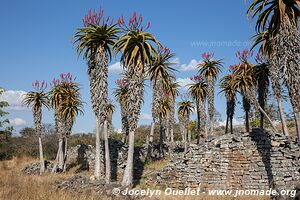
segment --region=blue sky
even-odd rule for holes
[[[77,28],[82,27],[82,18],[89,9],[95,9],[104,8],[106,14],[116,19],[120,16],[130,17],[133,11],[141,12],[145,20],[151,22],[150,32],[154,34],[161,43],[170,48],[176,55],[176,60],[180,63],[175,67],[178,71],[177,76],[181,82],[187,82],[189,76],[194,75],[197,71],[193,69],[195,64],[201,60],[201,54],[206,51],[215,52],[215,58],[224,59],[224,73],[227,73],[228,66],[237,62],[235,52],[249,47],[249,39],[254,33],[254,27],[245,15],[247,6],[243,0],[235,1],[198,1],[194,0],[178,1],[167,0],[163,1],[153,0],[149,1],[127,0],[120,1],[116,0],[53,0],[49,1],[31,0],[23,1],[22,0],[2,1],[0,9],[1,36],[0,61],[1,70],[0,77],[0,85],[11,92],[4,97],[9,100],[11,104],[9,117],[16,126],[17,130],[25,126],[32,126],[32,113],[27,109],[21,106],[18,98],[22,92],[32,90],[31,83],[36,79],[50,81],[63,72],[71,72],[77,79],[81,86],[83,98],[85,102],[85,115],[78,118],[73,131],[94,131],[94,117],[91,108],[88,85],[87,68],[86,62],[76,55],[75,47],[70,40]],[[140,124],[150,124],[151,108],[150,104],[151,96],[151,91],[148,83],[145,94],[145,105],[143,106]],[[118,58],[112,58],[109,79],[110,92],[115,86],[114,81],[120,77],[118,67]],[[216,94],[216,108],[222,115],[225,119],[225,98]],[[116,128],[121,128],[119,108],[114,115],[113,123]],[[45,110],[43,122],[53,123],[53,113]],[[242,111],[238,105],[237,118],[242,116]]]

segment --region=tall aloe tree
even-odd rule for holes
[[[220,93],[224,93],[226,98],[226,106],[227,104],[226,111],[227,116],[226,123],[225,134],[229,132],[228,131],[229,124],[230,122],[230,131],[232,135],[233,133],[233,117],[235,112],[236,100],[236,96],[237,90],[234,83],[235,79],[234,74],[229,74],[231,75],[227,75],[221,78],[220,82],[220,86],[221,90]]]
[[[282,84],[281,81],[280,70],[278,66],[279,64],[279,60],[274,53],[273,49],[272,40],[272,35],[268,32],[270,31],[265,31],[262,33],[257,34],[253,37],[254,39],[253,48],[258,45],[260,45],[259,50],[262,56],[266,58],[265,62],[263,63],[267,63],[269,69],[269,73],[271,78],[271,83],[274,94],[276,98],[280,116],[283,133],[286,135],[289,135],[287,126],[285,118],[284,110],[282,105],[281,88]],[[258,62],[262,63],[262,60]]]
[[[138,120],[140,116],[141,107],[144,94],[144,80],[146,68],[151,64],[152,58],[155,51],[155,47],[153,47],[153,44],[160,44],[156,38],[152,34],[146,31],[150,25],[149,21],[145,30],[142,24],[142,17],[141,15],[137,17],[136,13],[134,11],[133,15],[129,21],[128,26],[123,17],[118,20],[118,23],[124,32],[115,45],[115,53],[121,52],[121,61],[125,69],[129,75],[128,80],[128,100],[127,105],[130,115],[128,115],[129,129],[129,146],[127,162],[126,167],[124,173],[122,184],[124,186],[130,186],[133,182],[133,164],[134,142],[134,134],[137,127]]]
[[[79,93],[79,88],[69,90],[71,89],[69,88],[69,89],[64,91],[64,97],[61,107],[61,114],[65,122],[66,132],[65,142],[64,147],[64,162],[63,171],[66,171],[67,150],[68,148],[68,139],[72,131],[73,126],[76,120],[76,118],[79,114],[83,115],[84,114],[83,107],[83,103],[81,99],[81,97]]]
[[[26,93],[24,98],[23,103],[28,106],[32,106],[32,110],[34,119],[35,131],[38,137],[39,148],[40,164],[40,173],[43,173],[45,170],[45,165],[43,153],[42,138],[41,140],[42,134],[42,107],[45,106],[48,110],[50,106],[50,105],[48,93],[45,90],[48,84],[43,81],[41,82],[37,81],[32,84],[35,90],[30,92]]]
[[[300,53],[298,24],[300,13],[300,2],[297,0],[254,0],[248,9],[247,14],[251,14],[253,18],[257,17],[256,26],[257,33],[268,31],[272,38],[272,57],[281,58],[277,60],[277,66],[282,74],[283,79],[288,91],[295,116],[295,120],[297,129],[299,146],[300,144],[300,105],[299,101],[300,79],[300,69],[299,65],[300,57]]]
[[[215,124],[214,119],[215,108],[214,107],[214,85],[218,75],[221,71],[222,65],[222,60],[214,60],[213,58],[214,54],[212,53],[204,53],[202,54],[203,62],[198,65],[199,70],[199,74],[205,78],[206,78],[208,85],[208,110],[210,126],[210,132],[212,132]]]
[[[163,139],[163,135],[162,131],[163,121],[162,117],[166,117],[169,112],[166,113],[166,115],[160,115],[162,106],[163,106],[163,102],[167,102],[167,98],[160,94],[162,93],[166,93],[166,88],[170,87],[170,77],[173,73],[174,69],[171,67],[176,63],[172,63],[171,60],[176,55],[171,53],[169,49],[165,47],[159,46],[157,50],[157,54],[155,54],[153,58],[153,62],[148,70],[148,75],[152,83],[153,88],[152,105],[152,116],[153,120],[151,125],[151,129],[148,144],[148,151],[146,161],[149,161],[151,158],[153,137],[154,133],[155,123],[159,123],[160,125],[160,152],[162,152]]]
[[[260,54],[258,54],[256,58],[257,65],[254,66],[254,79],[255,79],[258,96],[258,101],[262,109],[265,109],[266,100],[267,98],[269,85],[270,83],[269,79],[270,75],[269,65],[266,59]],[[263,129],[264,127],[264,116],[262,112],[260,112],[260,128]]]
[[[166,118],[166,117],[170,111],[170,101],[167,99],[163,99],[161,103],[160,104],[158,113],[159,117],[160,136],[159,151],[161,157],[164,157],[163,145],[164,143],[164,134],[166,126],[165,127],[164,122]]]
[[[80,93],[79,92],[80,89],[78,83],[75,82],[76,78],[74,78],[70,73],[64,74],[63,72],[60,76],[60,79],[53,79],[52,84],[53,84],[50,93],[51,104],[55,111],[55,121],[57,134],[59,141],[59,145],[56,159],[56,163],[53,168],[53,172],[60,171],[65,171],[67,154],[67,140],[71,133],[72,128],[76,117],[79,113],[83,113],[83,106]]]
[[[128,115],[128,107],[127,109],[128,101],[128,91],[127,84],[128,82],[126,78],[122,78],[124,79],[119,79],[116,81],[117,87],[114,91],[115,98],[116,98],[120,105],[121,114],[122,132],[122,142],[127,145],[129,132]]]
[[[235,86],[239,90],[243,97],[243,106],[245,113],[245,119],[246,131],[249,132],[250,130],[249,117],[249,113],[251,108],[251,104],[253,104],[255,109],[260,111],[260,112],[264,114],[272,128],[276,131],[277,131],[276,127],[271,119],[267,114],[261,107],[257,101],[256,96],[255,88],[256,82],[254,75],[254,65],[247,60],[252,56],[253,56],[253,52],[249,52],[246,48],[243,52],[237,52],[236,56],[239,58],[240,62],[238,65],[234,66],[233,71],[234,77],[234,88]]]
[[[206,112],[205,103],[207,95],[207,82],[200,76],[195,76],[190,79],[194,81],[194,83],[189,85],[189,92],[191,96],[194,100],[196,104],[197,120],[197,129],[198,133],[197,138],[197,144],[201,143],[200,142],[201,132],[201,124],[203,124],[204,128],[204,135],[207,136],[206,117]]]
[[[187,147],[188,133],[188,128],[190,120],[190,115],[194,110],[193,102],[188,100],[185,100],[178,103],[178,115],[180,120],[182,120],[181,124],[182,123],[184,127],[183,133],[184,135],[184,146],[185,152],[187,151]]]
[[[119,30],[109,17],[105,18],[103,10],[100,9],[98,13],[90,10],[83,20],[84,24],[84,28],[79,28],[74,37],[77,45],[77,51],[79,55],[83,53],[83,58],[88,60],[88,73],[90,85],[90,91],[93,111],[94,111],[96,118],[96,146],[95,169],[94,175],[98,180],[101,176],[100,163],[100,129],[107,130],[107,122],[107,118],[105,110],[108,97],[108,84],[107,80],[108,74],[108,66],[111,55],[111,49],[118,37]],[[105,153],[106,151],[105,160],[106,165],[105,176],[106,183],[110,183],[110,169],[108,168],[110,161],[108,145],[108,133],[104,131]]]
[[[172,146],[174,142],[174,127],[176,123],[175,114],[175,102],[176,98],[180,93],[179,94],[179,89],[180,85],[175,81],[176,79],[175,75],[174,77],[170,77],[170,82],[167,87],[165,92],[166,98],[168,98],[170,102],[170,111],[168,117],[168,123],[170,127],[170,140]]]

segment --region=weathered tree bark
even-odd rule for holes
[[[196,104],[197,120],[197,144],[200,144],[201,130],[201,124],[200,109],[200,102],[197,98],[196,100]]]
[[[172,145],[174,142],[174,131],[173,127],[171,127],[170,132],[170,141]]]
[[[133,164],[134,146],[134,131],[130,131],[129,134],[129,142],[128,155],[127,159],[126,166],[123,177],[122,185],[125,186],[130,186],[133,182]]]
[[[65,143],[64,147],[65,145],[64,152],[64,162],[63,160],[64,163],[63,168],[63,172],[66,172],[67,159],[67,155],[68,143],[68,137],[65,137]]]
[[[44,173],[45,169],[45,164],[43,154],[43,149],[41,137],[40,135],[38,139],[39,139],[39,149],[40,163],[40,173]]]
[[[228,132],[229,120],[229,116],[227,116],[226,120],[225,133],[226,135]]]
[[[63,170],[64,162],[64,150],[65,148],[64,139],[63,137],[59,139],[59,144],[60,148],[59,146],[58,159],[58,167],[59,171],[62,171]]]
[[[111,173],[110,156],[109,144],[108,135],[108,124],[106,119],[104,122],[103,134],[104,135],[105,151],[105,178],[106,184],[109,184],[111,179]]]
[[[233,134],[233,116],[231,116],[230,119],[230,126],[231,134]]]
[[[300,147],[300,129],[299,131],[300,123],[300,112],[298,111],[299,112],[295,112],[296,127],[297,128],[298,140],[298,144]]]
[[[133,167],[134,145],[134,136],[137,126],[143,101],[142,102],[144,95],[144,77],[143,72],[144,71],[138,70],[144,68],[141,66],[142,64],[140,60],[137,64],[138,68],[134,68],[128,67],[127,69],[131,75],[128,80],[128,104],[127,106],[129,115],[128,116],[128,122],[130,126],[129,129],[129,147],[128,152],[127,163],[126,168],[125,168],[123,177],[122,186],[128,186],[132,185],[133,181]]]
[[[214,80],[211,76],[211,78],[209,78],[208,83],[208,108],[209,118],[210,132],[212,133],[214,129],[215,122],[214,115],[215,110],[214,105]]]
[[[184,128],[184,153],[188,152],[187,151],[187,135],[188,133],[187,128]]]
[[[164,141],[164,128],[162,123],[162,119],[160,117],[159,121],[160,127],[160,136],[159,149],[159,153],[160,157],[164,157],[163,147]]]
[[[145,161],[146,163],[151,161],[152,159],[152,155],[153,143],[153,139],[155,124],[153,119],[153,122],[151,124],[151,128],[149,137],[147,141],[148,142],[147,147],[147,153]]]
[[[277,97],[276,100],[277,98],[278,109],[279,107],[279,113],[281,121],[282,128],[283,132],[286,136],[289,136],[289,132],[287,126],[285,118],[285,116],[282,104],[281,98]]]
[[[95,149],[96,147],[95,156],[95,168],[94,175],[97,180],[99,180],[101,176],[101,156],[100,152],[101,148],[100,139],[100,126],[98,117],[96,117],[96,145]]]
[[[249,119],[249,112],[247,111],[245,111],[245,122],[246,132],[250,132],[250,128]]]
[[[40,107],[36,110],[35,111],[33,107],[33,115],[34,119],[35,131],[38,137],[39,150],[40,168],[40,174],[45,172],[45,165],[43,153],[42,140],[41,138],[42,134],[42,107]]]

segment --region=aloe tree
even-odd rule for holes
[[[108,84],[107,80],[109,59],[111,58],[111,49],[118,37],[119,30],[109,17],[105,18],[103,10],[100,9],[98,13],[90,10],[83,20],[84,24],[84,28],[79,28],[74,37],[77,45],[77,51],[79,55],[83,53],[83,58],[88,60],[88,73],[90,85],[90,91],[93,111],[94,111],[96,118],[96,146],[95,169],[95,176],[98,180],[101,176],[100,163],[100,132],[99,132],[102,126],[103,130],[107,130],[107,120],[107,113],[105,112],[108,96]],[[107,151],[105,158],[106,167],[105,174],[105,179],[106,183],[110,183],[110,169],[108,168],[110,161],[108,145],[108,131],[104,132],[105,153]]]
[[[150,25],[149,21],[145,30],[142,24],[142,18],[141,14],[138,18],[135,12],[129,21],[130,22],[125,24],[125,21],[123,17],[118,20],[118,23],[121,28],[123,33],[115,45],[115,53],[121,52],[121,61],[125,69],[129,75],[128,80],[128,100],[127,104],[129,115],[128,114],[129,130],[129,147],[126,167],[124,173],[122,184],[124,186],[130,186],[133,182],[133,164],[134,142],[134,136],[140,114],[144,92],[144,80],[146,68],[151,64],[152,58],[155,51],[153,44],[159,44],[158,40],[150,33],[146,31]]]
[[[64,91],[64,95],[63,93],[64,98],[61,105],[61,114],[65,122],[66,132],[64,142],[65,140],[64,149],[64,163],[63,170],[65,173],[66,169],[67,152],[68,146],[68,139],[71,134],[73,126],[76,120],[76,117],[80,114],[84,115],[82,114],[84,113],[83,108],[83,103],[81,99],[81,97],[79,93],[79,88],[73,89],[74,88],[69,88],[65,90]]]
[[[175,102],[176,98],[179,94],[179,89],[177,89],[181,86],[175,81],[176,79],[175,75],[174,77],[170,77],[170,82],[167,87],[165,92],[166,98],[168,98],[170,102],[170,111],[168,115],[168,120],[167,120],[170,127],[170,138],[169,140],[171,143],[172,146],[174,142],[174,125],[176,124],[175,113]]]
[[[221,71],[222,65],[222,60],[214,60],[213,58],[214,54],[212,53],[204,53],[202,54],[203,62],[198,65],[199,70],[199,74],[205,78],[206,78],[208,85],[207,91],[208,97],[208,110],[210,126],[210,132],[212,132],[213,131],[215,122],[214,121],[214,115],[215,111],[214,104],[214,85],[218,75]]]
[[[114,91],[114,94],[116,98],[120,105],[121,114],[122,132],[122,142],[127,145],[129,132],[128,115],[128,107],[127,109],[128,93],[127,82],[126,78],[122,78],[124,79],[119,79],[116,81],[117,87]]]
[[[258,100],[260,105],[262,109],[265,109],[266,100],[267,98],[269,85],[270,83],[269,78],[270,74],[269,65],[262,55],[258,54],[256,58],[257,65],[254,66],[254,79],[255,79],[258,96]],[[262,112],[260,112],[260,128],[263,129],[264,127],[264,116]]]
[[[272,128],[276,131],[277,131],[276,127],[271,119],[267,114],[261,107],[257,101],[256,96],[255,89],[256,81],[254,75],[254,65],[247,60],[253,55],[253,52],[249,52],[246,48],[242,53],[238,51],[236,55],[239,59],[240,63],[236,65],[233,69],[234,79],[234,88],[235,86],[239,90],[243,97],[243,106],[245,113],[245,119],[246,131],[248,132],[250,131],[249,118],[249,113],[251,108],[251,104],[253,104],[255,109],[258,110],[264,114]]]
[[[49,97],[47,93],[45,90],[48,84],[43,81],[41,82],[37,81],[32,84],[35,90],[30,92],[26,93],[24,98],[23,103],[28,106],[32,106],[32,110],[34,119],[35,131],[38,137],[39,148],[40,164],[40,173],[43,173],[45,170],[45,165],[43,153],[42,138],[41,140],[42,134],[42,107],[45,106],[48,110],[50,106]]]
[[[70,135],[73,126],[75,113],[82,113],[82,103],[81,96],[79,92],[80,89],[78,83],[75,82],[76,78],[75,78],[69,73],[65,74],[63,72],[60,76],[60,79],[53,79],[52,84],[52,88],[49,93],[50,95],[51,105],[55,112],[55,118],[56,130],[59,141],[59,145],[57,153],[56,162],[55,166],[53,168],[52,172],[61,171],[65,171],[67,154],[67,140]]]
[[[151,158],[152,146],[155,124],[156,123],[160,123],[160,151],[162,154],[163,136],[163,117],[165,118],[169,112],[164,115],[160,115],[163,104],[167,102],[166,96],[163,96],[162,93],[166,93],[166,89],[170,87],[170,77],[173,73],[174,69],[171,66],[175,64],[170,61],[176,55],[171,53],[169,49],[165,47],[159,46],[157,50],[157,54],[153,58],[153,62],[150,67],[148,71],[148,75],[152,83],[153,88],[152,105],[152,116],[153,120],[151,126],[150,136],[148,140],[148,151],[146,161],[149,161]]]
[[[195,76],[190,79],[194,81],[194,83],[189,85],[189,92],[191,96],[194,100],[196,104],[197,122],[197,133],[198,131],[197,140],[197,144],[201,143],[200,142],[201,132],[201,124],[203,124],[204,128],[204,135],[207,136],[206,119],[206,114],[205,103],[207,95],[207,82],[200,76]]]
[[[189,132],[188,128],[190,120],[190,115],[194,110],[193,102],[186,100],[185,100],[178,103],[178,113],[179,119],[183,122],[181,122],[183,126],[184,145],[185,149],[184,151],[186,152],[187,150],[188,130]]]
[[[164,157],[163,145],[164,141],[164,137],[165,127],[163,123],[164,120],[167,115],[170,111],[170,101],[167,99],[163,99],[161,103],[160,104],[158,113],[159,117],[160,136],[159,151],[161,157]]]
[[[220,93],[224,93],[226,98],[226,106],[227,104],[226,111],[227,116],[226,121],[225,135],[228,131],[229,124],[230,122],[230,131],[232,135],[233,133],[233,117],[235,112],[236,100],[236,96],[237,90],[234,83],[235,79],[234,74],[229,74],[231,75],[227,75],[221,78],[220,82],[220,86],[221,90]]]
[[[252,18],[257,18],[256,25],[256,31],[260,33],[268,31],[272,39],[272,56],[274,59],[278,59],[276,65],[280,72],[288,91],[290,99],[294,112],[299,144],[300,146],[300,105],[299,101],[300,79],[300,69],[299,65],[300,57],[300,53],[298,23],[300,12],[299,8],[300,4],[299,0],[254,0],[247,12],[248,15],[252,14]]]
[[[289,135],[287,126],[285,118],[284,110],[282,105],[281,90],[281,86],[282,86],[279,67],[277,67],[279,64],[279,60],[274,54],[272,42],[272,35],[270,35],[268,31],[265,31],[265,32],[255,35],[254,38],[253,48],[258,45],[260,45],[259,50],[259,52],[267,59],[263,62],[268,64],[269,72],[271,79],[271,83],[274,94],[276,98],[279,111],[283,133],[286,135]],[[262,63],[262,60],[258,62]]]

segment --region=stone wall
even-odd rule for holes
[[[188,187],[195,188],[199,186],[204,190],[211,189],[269,189],[270,187],[278,189],[293,189],[299,183],[300,177],[300,165],[299,161],[300,153],[299,148],[296,143],[283,135],[259,131],[258,129],[250,133],[244,133],[228,134],[218,137],[212,137],[205,140],[204,144],[198,145],[192,144],[186,153],[174,154],[170,161],[169,165],[159,172],[157,178],[158,184],[163,186],[177,188],[183,188]]]

